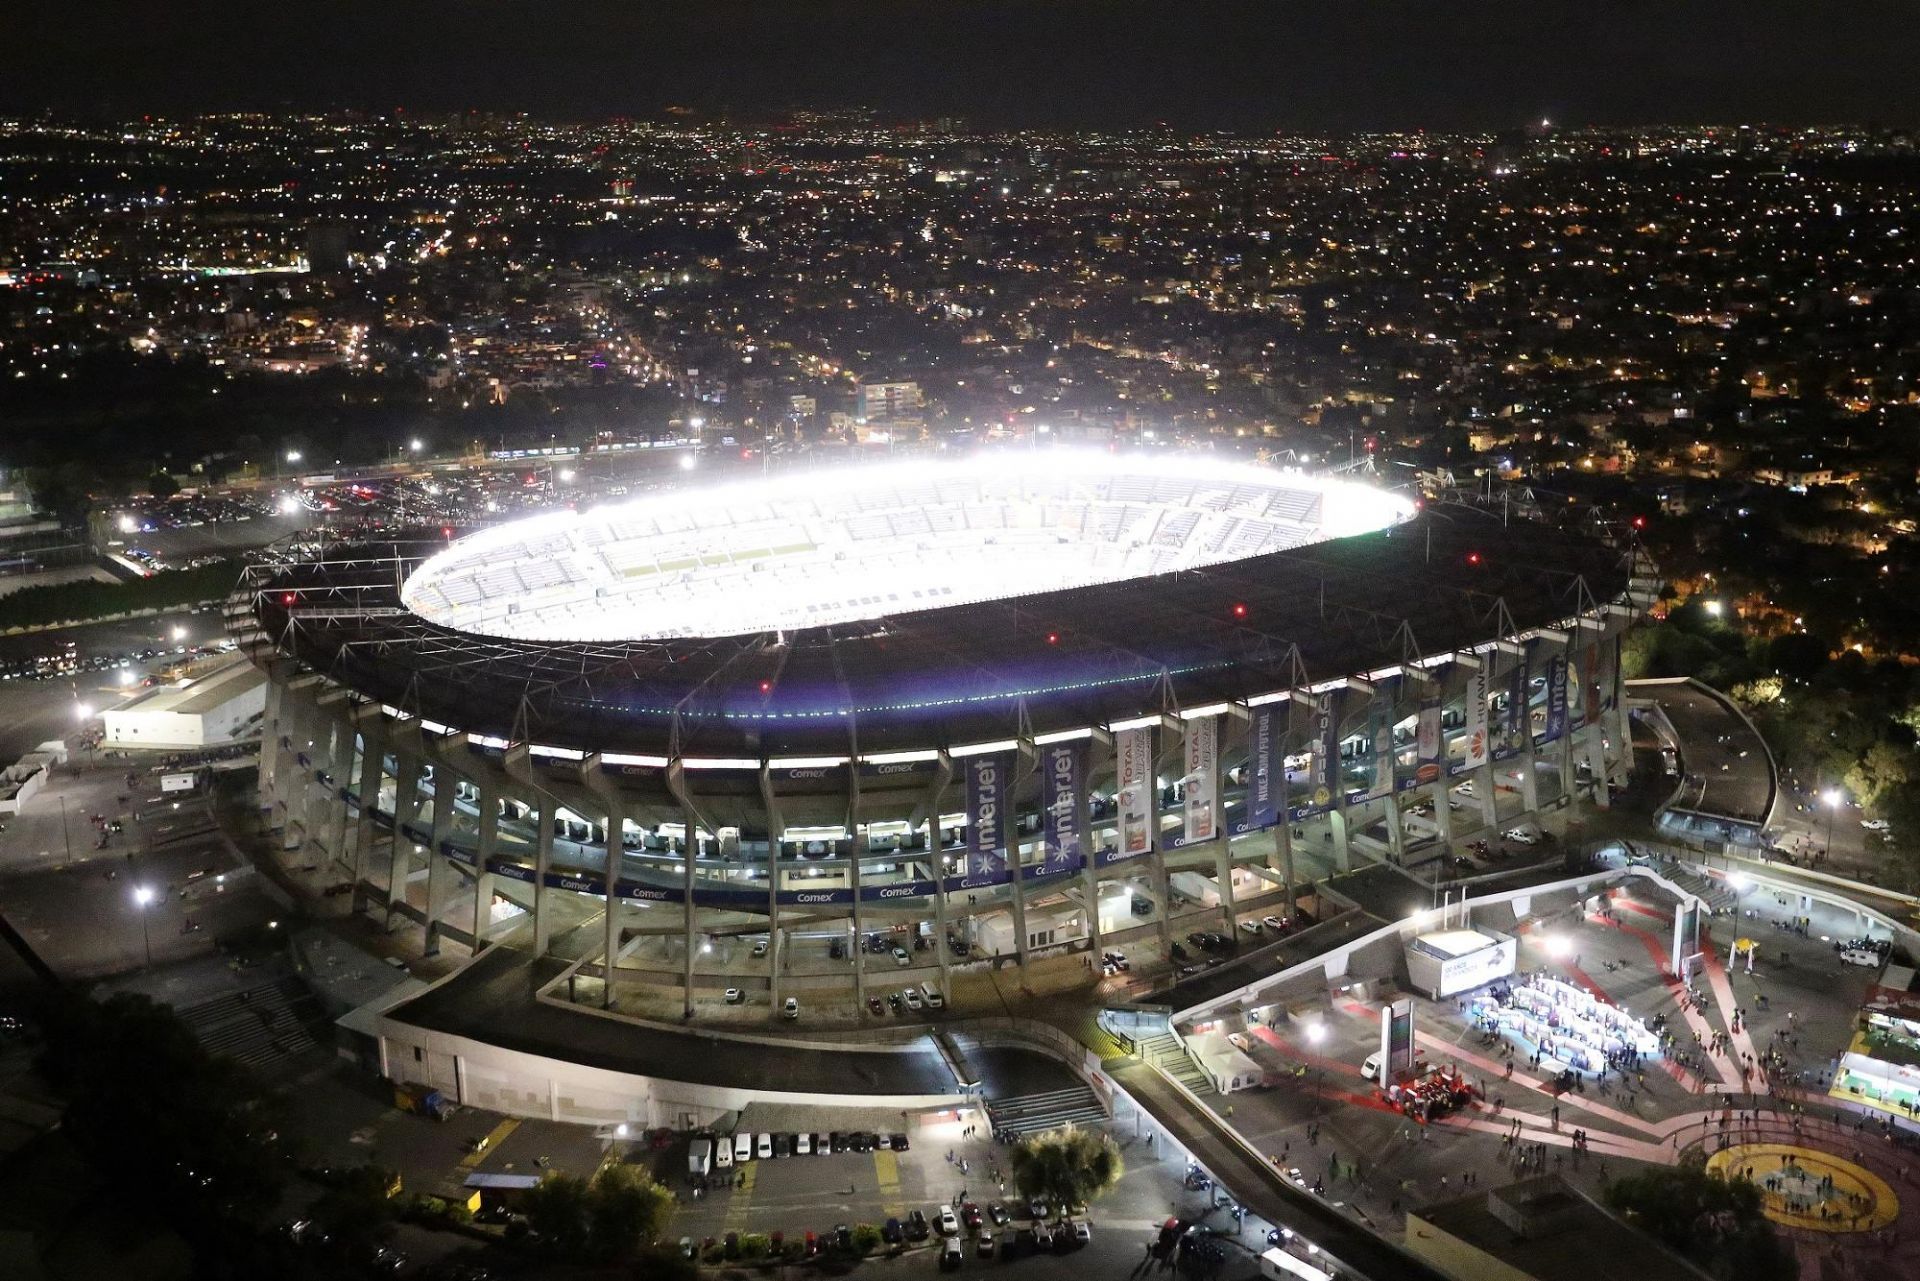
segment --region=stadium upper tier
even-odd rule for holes
[[[589,511],[538,516],[466,537],[428,561],[404,584],[402,602],[421,617],[457,631],[530,641],[609,642],[782,633],[1153,576],[1266,555],[1318,540],[1383,529],[1412,515],[1410,502],[1353,482],[1210,460],[1052,451],[990,454],[955,463],[845,467],[742,484],[697,488]]]

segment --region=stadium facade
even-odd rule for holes
[[[902,984],[944,986],[960,965],[1027,966],[1039,956],[1220,927],[1252,903],[1294,901],[1304,859],[1332,871],[1366,860],[1409,862],[1471,830],[1510,828],[1549,807],[1606,801],[1628,763],[1618,644],[1631,615],[1631,549],[1594,527],[1568,528],[1467,505],[1421,505],[1352,482],[1234,464],[1106,455],[1018,454],[947,466],[841,468],[518,521],[457,539],[440,529],[255,565],[228,602],[229,627],[270,677],[260,799],[301,859],[346,873],[360,909],[423,921],[428,951],[517,931],[535,951],[618,957],[618,978],[698,999],[738,987],[753,1002],[853,1003]]]

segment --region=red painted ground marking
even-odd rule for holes
[[[1562,962],[1561,967],[1570,980],[1587,991],[1593,996],[1605,1004],[1612,1006],[1617,1004],[1602,987],[1579,967]]]

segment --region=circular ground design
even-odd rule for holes
[[[1708,1157],[1707,1168],[1730,1178],[1747,1177],[1760,1190],[1766,1217],[1782,1226],[1835,1233],[1873,1231],[1890,1225],[1898,1218],[1898,1199],[1886,1181],[1857,1164],[1817,1150],[1791,1144],[1763,1143],[1730,1147]]]

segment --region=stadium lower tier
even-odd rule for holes
[[[963,747],[866,759],[696,761],[585,753],[473,736],[407,717],[313,675],[271,663],[260,799],[293,861],[351,882],[357,909],[423,921],[430,955],[448,938],[468,947],[514,930],[540,954],[617,958],[619,977],[696,997],[738,987],[757,1000],[866,1001],[869,986],[944,985],[958,966],[1018,966],[1059,951],[1102,952],[1142,937],[1175,943],[1174,928],[1226,929],[1251,912],[1287,917],[1306,885],[1368,861],[1414,866],[1453,854],[1454,842],[1475,833],[1536,832],[1535,815],[1574,803],[1608,804],[1608,782],[1623,778],[1629,739],[1618,679],[1619,626],[1608,621],[1575,633],[1539,633],[1393,676],[1346,682],[1325,719],[1262,745],[1254,708],[1207,709],[1050,741],[985,744],[1006,759],[1006,787],[987,817]],[[1151,804],[1126,795],[1118,753],[1127,731],[1145,731]],[[1189,759],[1202,722],[1217,777],[1197,817]],[[1069,791],[1047,768],[1049,746],[1078,745]],[[1152,815],[1127,831],[1126,810]]]

